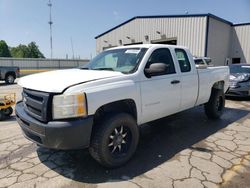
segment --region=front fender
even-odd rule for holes
[[[87,98],[88,111],[88,115],[94,115],[98,108],[106,104],[122,100],[131,99],[135,102],[137,111],[137,123],[140,124],[141,110],[140,89],[139,84],[136,83],[131,80],[125,80],[127,81],[122,81],[114,83],[105,84],[100,86],[100,84],[98,87],[85,90],[85,91]]]

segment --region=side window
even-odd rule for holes
[[[179,63],[179,65],[182,73],[183,72],[189,72],[191,71],[191,67],[188,57],[186,53],[183,49],[175,49],[176,56]]]
[[[203,63],[202,59],[195,59],[194,61],[196,65],[204,65],[204,61]]]
[[[150,65],[154,63],[163,63],[167,65],[168,66],[168,70],[166,74],[172,74],[176,73],[174,63],[169,49],[165,48],[160,48],[162,49],[156,49],[151,55],[146,66],[146,68],[149,68]]]
[[[205,60],[207,64],[207,65],[211,65],[212,64],[212,60],[210,59],[205,59]]]

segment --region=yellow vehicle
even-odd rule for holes
[[[13,110],[12,106],[15,105],[16,101],[16,95],[15,93],[12,93],[8,94],[0,94],[0,121],[6,119],[4,118],[10,117],[10,116],[13,112]]]

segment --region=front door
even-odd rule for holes
[[[176,71],[173,59],[169,49],[167,48],[161,48],[155,50],[151,55],[145,68],[149,68],[150,64],[157,63],[165,63],[169,67],[167,72],[163,75],[150,77],[148,79],[145,75],[145,79],[141,83],[141,87],[142,109],[142,123],[145,123],[149,121],[161,118],[174,113],[178,112],[180,108],[180,95],[181,89],[180,78]]]

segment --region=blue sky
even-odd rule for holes
[[[94,37],[119,24],[135,16],[152,15],[161,15],[184,14],[187,10],[189,14],[204,13],[211,13],[223,18],[234,23],[239,23],[250,22],[250,0],[162,0],[104,0],[52,0],[53,6],[52,11],[54,24],[53,25],[53,34],[54,58],[65,58],[67,53],[72,58],[71,39],[72,36],[75,55],[85,59],[95,55],[95,41]],[[0,40],[4,40],[11,46],[15,46],[21,43],[26,44],[32,41],[36,42],[46,57],[50,57],[49,34],[49,10],[47,4],[48,0],[0,0]]]

